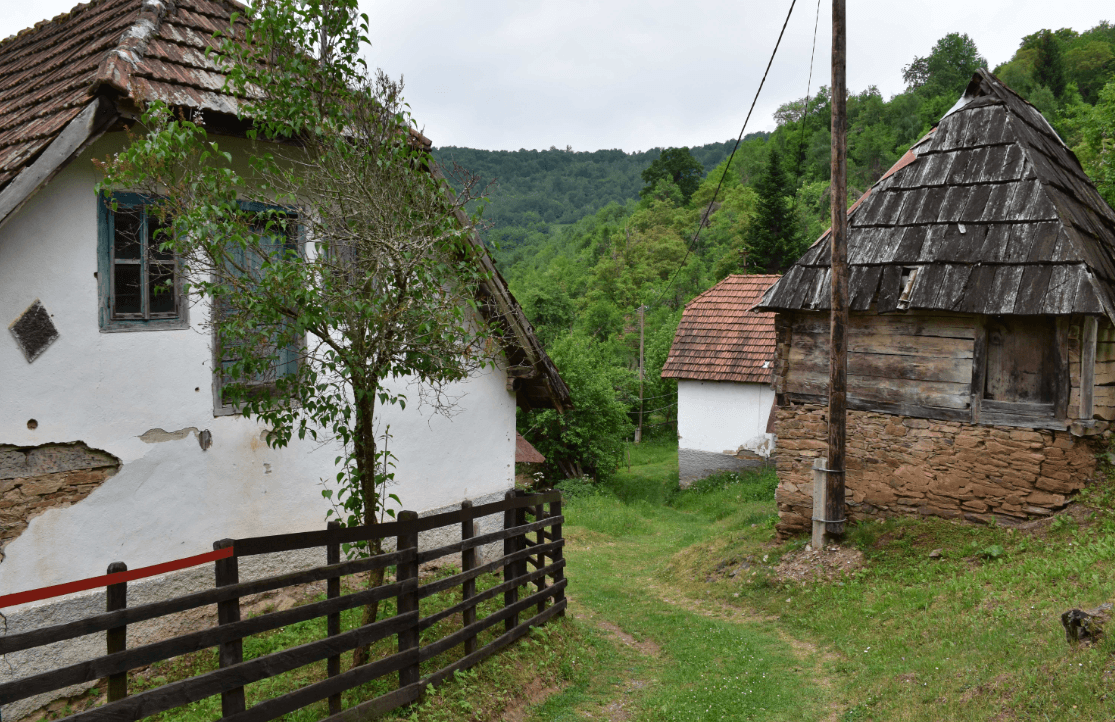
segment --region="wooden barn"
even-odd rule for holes
[[[1115,213],[1098,194],[1074,156],[1039,112],[986,71],[978,71],[958,104],[849,210],[850,316],[848,369],[848,513],[854,518],[917,513],[982,521],[1046,515],[1063,506],[1094,472],[1095,460],[1086,437],[1103,433],[1115,414]],[[779,526],[783,535],[807,529],[811,515],[812,462],[825,451],[831,266],[827,233],[766,294],[758,308],[776,312],[777,353],[775,372]]]

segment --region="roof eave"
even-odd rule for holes
[[[75,118],[71,120],[31,165],[26,167],[0,191],[0,228],[34,195],[78,155],[101,136],[118,117],[115,104],[103,96],[96,96]]]

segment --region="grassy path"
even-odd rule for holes
[[[482,664],[481,679],[458,686],[412,719],[545,721],[598,720],[798,720],[902,722],[1115,719],[1115,632],[1092,647],[1067,645],[1059,617],[1068,608],[1090,609],[1115,598],[1115,468],[1101,467],[1101,478],[1066,513],[1016,529],[936,519],[901,519],[853,525],[836,560],[856,559],[854,565],[829,580],[781,575],[789,567],[799,570],[820,558],[804,551],[806,538],[773,544],[773,473],[706,481],[683,493],[676,489],[676,448],[646,444],[633,450],[632,466],[602,486],[564,482],[570,614],[537,634],[550,636],[553,663],[539,658],[537,645]],[[497,689],[487,717],[454,715],[453,700],[471,700]],[[536,681],[529,695],[514,693],[507,679]]]
[[[767,520],[770,504],[732,506],[730,518],[721,515],[728,508],[715,493],[693,505],[666,506],[656,495],[665,494],[672,454],[664,458],[651,447],[634,474],[622,474],[611,487],[619,496],[584,497],[570,504],[566,554],[571,572],[571,616],[620,642],[623,653],[604,664],[605,685],[600,675],[553,697],[534,713],[534,718],[552,720],[579,719],[696,720],[815,720],[825,718],[809,647],[790,641],[769,621],[673,585],[662,576],[674,554],[708,538],[733,520],[746,526]]]

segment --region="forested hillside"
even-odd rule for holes
[[[617,466],[638,414],[639,307],[645,307],[647,433],[676,433],[676,383],[658,378],[684,303],[730,273],[777,272],[787,267],[827,228],[829,211],[830,110],[828,89],[812,97],[787,100],[776,113],[777,130],[745,139],[725,173],[732,142],[646,153],[546,151],[489,152],[458,148],[440,149],[438,155],[498,183],[484,217],[495,224],[488,234],[501,268],[573,391],[578,408],[561,417],[549,411],[520,413],[520,429],[549,459],[554,473],[606,476]],[[1013,57],[992,71],[1040,109],[1076,154],[1109,203],[1115,204],[1115,26],[1104,23],[1087,31],[1045,30],[1023,38]],[[907,91],[887,99],[874,86],[848,95],[848,204],[860,196],[955,104],[977,67],[988,67],[973,41],[963,33],[943,37],[926,57],[914,57],[903,70]],[[721,176],[724,180],[708,218],[701,223]]]
[[[485,232],[489,242],[509,250],[523,241],[530,231],[548,229],[551,224],[570,224],[613,202],[622,204],[637,197],[643,183],[639,175],[659,154],[661,149],[629,153],[620,150],[578,151],[553,147],[547,150],[490,151],[447,146],[435,149],[434,154],[440,163],[456,163],[481,179],[481,184],[490,184],[487,195],[489,202],[484,214],[485,220],[493,225]],[[730,153],[734,140],[689,149],[692,155],[707,168],[723,161]],[[768,134],[754,134],[754,137],[764,137]]]

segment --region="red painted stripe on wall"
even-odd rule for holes
[[[230,546],[216,551],[140,568],[31,590],[0,596],[0,608],[32,602],[119,583],[132,581],[192,567],[233,556],[235,548]]]

